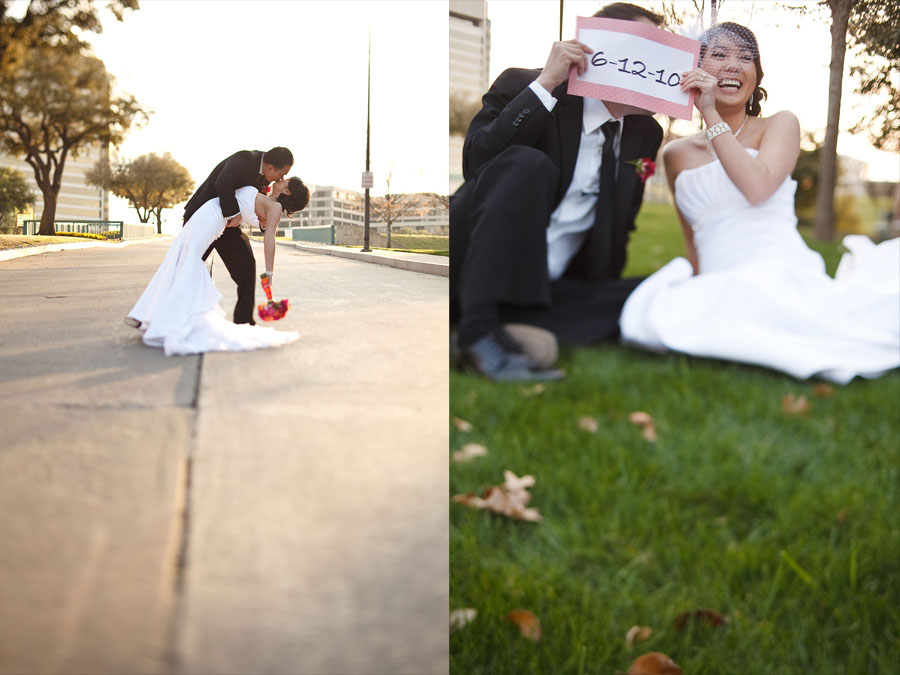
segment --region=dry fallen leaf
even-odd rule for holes
[[[629,414],[628,418],[631,423],[642,428],[642,437],[649,442],[657,442],[657,436],[652,417],[647,413],[643,411],[636,411]]]
[[[542,635],[542,631],[539,618],[532,611],[521,609],[517,609],[510,611],[506,618],[519,627],[522,636],[535,642],[540,642]]]
[[[450,614],[450,629],[451,631],[460,629],[475,619],[478,613],[476,609],[472,608],[464,608],[460,609],[452,610]]]
[[[541,522],[543,519],[537,508],[526,508],[531,496],[526,488],[533,486],[535,481],[534,477],[529,475],[519,477],[510,471],[504,471],[504,484],[497,486],[489,486],[480,497],[470,493],[454,496],[452,501],[474,508],[487,510],[516,519],[532,522]]]
[[[638,657],[632,664],[628,671],[627,675],[682,675],[683,671],[672,659],[663,653],[659,652],[651,652]]]
[[[782,408],[783,412],[790,415],[805,414],[809,412],[811,405],[804,395],[796,396],[791,392],[782,397]]]
[[[467,462],[477,457],[487,455],[487,448],[481,444],[475,443],[465,443],[460,450],[456,451],[451,455],[454,462]]]
[[[467,432],[471,431],[473,427],[471,423],[465,420],[458,417],[453,417],[451,421],[454,426],[459,430],[463,432]]]
[[[598,429],[598,423],[596,419],[588,416],[584,416],[579,419],[578,426],[580,429],[591,433],[595,433]]]
[[[626,642],[629,647],[634,643],[645,641],[652,636],[653,630],[648,626],[643,626],[635,625],[626,633]]]
[[[629,414],[628,418],[631,423],[641,426],[653,423],[652,417],[647,413],[643,411],[636,411]]]
[[[813,394],[819,397],[827,397],[831,396],[834,392],[834,388],[832,385],[824,383],[819,383],[814,386],[813,390]]]
[[[727,619],[718,612],[711,609],[700,609],[692,611],[686,611],[679,614],[674,623],[676,629],[680,631],[686,627],[689,621],[693,619],[702,620],[712,627],[717,627],[727,623]]]
[[[525,396],[531,396],[541,394],[545,389],[544,384],[538,383],[530,387],[522,388],[521,393]]]
[[[530,475],[519,477],[509,470],[504,470],[504,488],[510,491],[524,490],[526,488],[534,486],[535,482],[534,476]],[[530,499],[530,494],[528,496]]]

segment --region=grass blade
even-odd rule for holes
[[[801,579],[811,588],[816,589],[816,582],[785,550],[781,550],[780,555]]]

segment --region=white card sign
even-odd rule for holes
[[[580,77],[574,68],[570,71],[568,93],[626,104],[688,120],[692,119],[693,91],[681,92],[681,73],[696,67],[699,61],[700,42],[640,22],[594,17],[578,17],[576,38],[595,50],[588,56],[589,66]]]

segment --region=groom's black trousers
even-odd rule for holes
[[[546,232],[553,210],[560,172],[546,154],[533,148],[517,145],[506,149],[485,165],[453,195],[450,204],[450,264],[451,320],[465,317],[467,309],[490,303],[497,304],[501,321],[532,324],[552,331],[562,344],[586,344],[617,336],[621,307],[642,278],[589,280],[576,278],[568,272],[559,280],[551,281],[548,276]]]
[[[203,256],[204,262],[212,251],[216,250],[237,287],[237,300],[234,311],[233,320],[235,324],[247,323],[254,324],[253,316],[254,306],[254,295],[256,279],[256,264],[248,236],[242,232],[240,227],[226,227],[220,236],[212,243]]]

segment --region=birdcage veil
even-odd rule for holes
[[[724,22],[713,25],[698,38],[701,43],[700,60],[700,67],[715,76],[721,81],[738,70],[755,69],[756,83],[746,108],[748,115],[759,116],[761,112],[761,101],[767,98],[767,91],[760,86],[763,75],[757,39],[750,29],[732,22]]]

